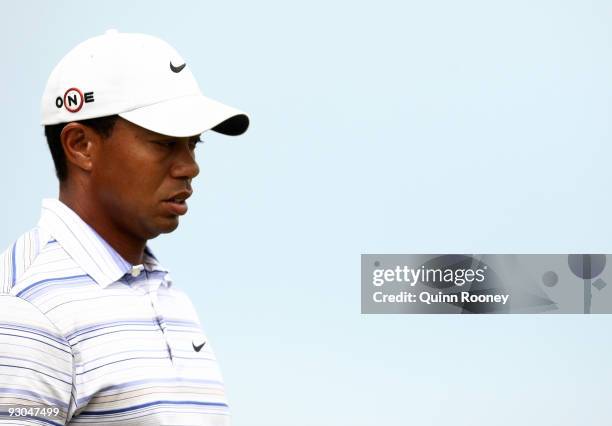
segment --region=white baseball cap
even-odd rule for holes
[[[249,117],[243,112],[202,95],[201,91],[189,67],[175,49],[161,39],[146,34],[125,33],[109,30],[103,35],[91,38],[74,47],[56,66],[49,77],[42,99],[42,125],[50,125],[118,114],[122,118],[149,130],[169,136],[184,137],[197,135],[207,130],[211,130],[228,135],[238,135],[244,133],[249,125]]]

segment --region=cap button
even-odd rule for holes
[[[114,35],[118,34],[118,30],[116,29],[107,29],[109,30],[105,31],[105,35]]]

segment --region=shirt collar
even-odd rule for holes
[[[73,210],[57,199],[43,199],[41,215],[38,226],[49,232],[84,271],[89,275],[103,288],[122,278],[126,273],[130,273],[134,265],[128,262],[101,237],[98,233],[78,216]],[[145,248],[143,265],[146,271],[160,271],[165,273],[165,278],[161,281],[168,287],[173,282],[167,271],[158,261],[147,245]]]

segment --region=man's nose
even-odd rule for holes
[[[177,178],[185,178],[194,179],[199,173],[199,167],[195,159],[195,152],[190,147],[190,143],[176,143],[175,161],[171,169],[171,176]]]

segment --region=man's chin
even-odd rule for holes
[[[159,230],[160,228],[160,233],[168,233],[172,232],[177,229],[177,228],[179,224],[179,219],[178,215],[173,217],[164,218],[164,222],[160,225]]]
[[[151,239],[155,238],[161,234],[165,234],[170,233],[177,229],[179,223],[179,219],[177,215],[173,217],[165,217],[159,218],[153,226],[149,228],[147,239]]]

